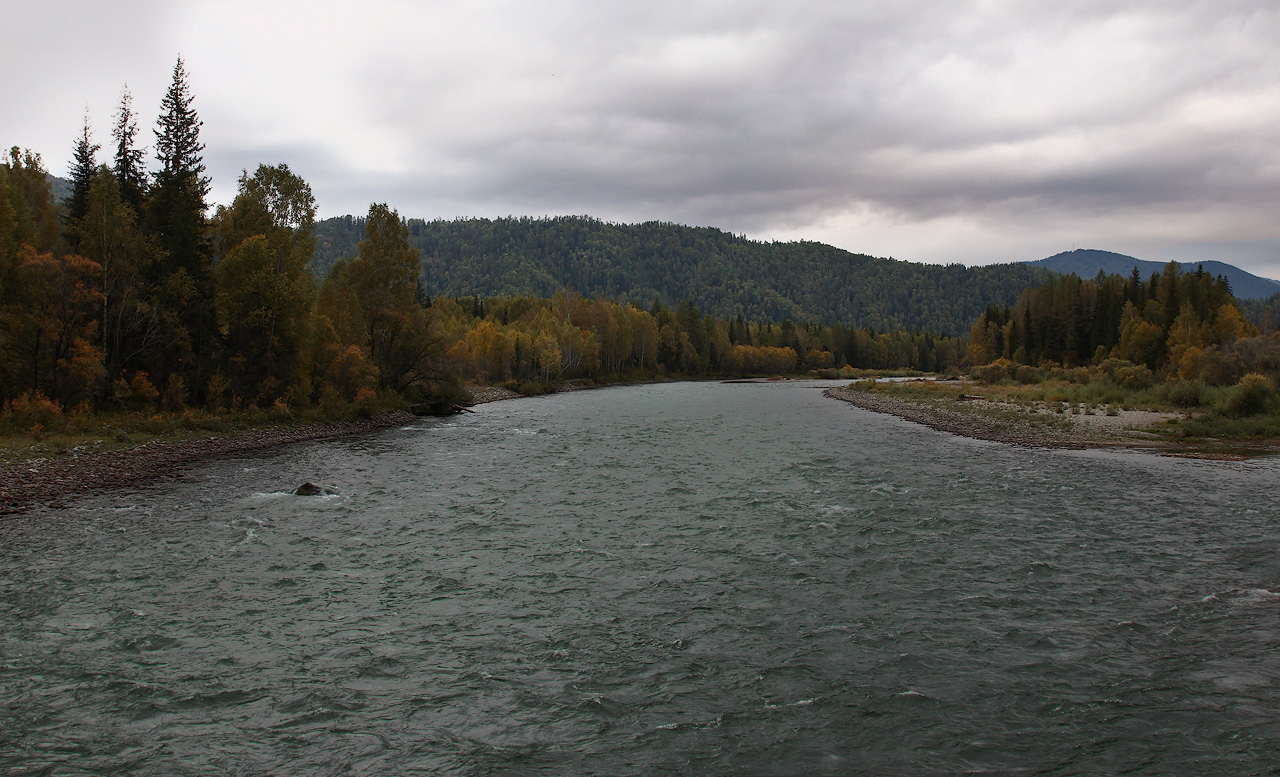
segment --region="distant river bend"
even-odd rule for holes
[[[469,415],[346,440],[298,444],[249,458],[212,463],[175,482],[102,496],[0,522],[0,772],[15,774],[951,774],[969,771],[1029,774],[1262,774],[1280,761],[1280,526],[1278,461],[1202,462],[1131,452],[1030,450],[955,437],[822,397],[820,383],[689,383],[619,388],[489,404]],[[302,498],[283,493],[306,480],[336,487],[340,495]]]

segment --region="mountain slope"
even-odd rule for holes
[[[1082,278],[1092,278],[1101,270],[1109,274],[1129,275],[1136,266],[1143,279],[1160,272],[1164,266],[1161,262],[1143,260],[1113,252],[1089,249],[1078,249],[1073,251],[1061,253],[1029,264],[1042,267],[1063,274],[1074,273]],[[1280,282],[1254,275],[1232,265],[1217,261],[1205,261],[1194,265],[1188,263],[1182,265],[1183,271],[1194,272],[1198,265],[1213,276],[1226,275],[1233,293],[1238,299],[1263,299],[1280,292]]]
[[[739,315],[751,320],[839,323],[882,330],[901,329],[963,335],[989,304],[1013,305],[1022,290],[1049,277],[1045,270],[1022,263],[981,267],[926,265],[856,254],[815,242],[765,243],[715,229],[666,223],[616,224],[584,217],[409,221],[411,240],[422,252],[425,283],[430,294],[451,296],[528,295],[547,296],[566,286],[584,295],[638,301],[647,306],[656,298],[669,305],[688,299],[702,312],[727,319]],[[325,272],[340,257],[353,255],[363,234],[363,219],[342,216],[318,223],[317,272]]]

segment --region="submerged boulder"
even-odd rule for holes
[[[297,488],[291,493],[300,496],[332,495],[338,492],[334,489],[317,485],[310,482],[306,482]]]

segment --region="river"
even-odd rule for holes
[[[1028,450],[952,436],[822,397],[818,382],[757,384],[686,383],[627,387],[509,401],[364,437],[292,445],[248,458],[212,462],[175,481],[88,498],[0,521],[0,771],[9,774],[889,774],[1266,774],[1280,762],[1280,461],[1206,462],[1137,452]],[[298,498],[285,492],[306,480],[334,487],[337,495]]]

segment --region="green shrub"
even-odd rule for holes
[[[1154,374],[1147,366],[1137,364],[1124,360],[1111,358],[1104,361],[1097,369],[1108,380],[1118,386],[1128,389],[1141,389],[1148,388],[1153,385],[1155,378]]]
[[[1191,408],[1200,406],[1204,403],[1205,391],[1205,386],[1197,381],[1176,381],[1178,382],[1161,387],[1163,398],[1171,404],[1181,407]]]
[[[975,379],[979,382],[988,385],[993,385],[1010,382],[1011,376],[1006,365],[997,362],[991,364],[975,367],[972,372]]]
[[[1029,365],[1018,365],[1014,372],[1014,378],[1020,383],[1024,385],[1029,385],[1039,383],[1044,380],[1044,373],[1038,369]]]
[[[1250,373],[1243,378],[1227,396],[1225,406],[1226,414],[1239,418],[1260,415],[1272,412],[1280,401],[1275,388],[1265,376],[1257,373]]]

